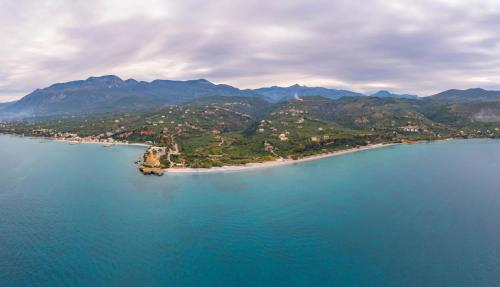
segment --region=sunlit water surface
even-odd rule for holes
[[[0,286],[455,286],[497,286],[500,281],[500,141],[490,140],[451,141],[412,145],[401,145],[282,167],[229,173],[199,174],[168,174],[162,177],[142,176],[133,162],[141,156],[143,149],[136,147],[105,148],[94,144],[70,145],[59,142],[40,143],[38,139],[0,136]]]

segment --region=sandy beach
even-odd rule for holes
[[[113,142],[110,146],[110,147],[114,145],[119,146],[119,145],[126,146],[132,146],[145,147],[147,148],[151,146],[151,145],[146,144],[142,143],[131,143],[117,142]],[[75,144],[96,144],[105,146],[106,145],[111,144],[106,142],[90,141],[82,141]],[[45,140],[50,141],[62,142],[69,143],[73,142],[72,140],[64,139],[42,138]],[[33,139],[38,139],[40,138],[33,137]]]
[[[258,169],[267,168],[300,163],[308,161],[316,160],[324,158],[333,157],[339,156],[356,152],[369,150],[392,146],[397,144],[377,144],[375,145],[364,146],[357,148],[353,148],[329,153],[321,154],[310,156],[295,160],[291,159],[284,159],[259,163],[250,163],[245,165],[229,166],[206,168],[170,168],[165,170],[166,173],[202,173],[225,172],[231,172],[244,171],[254,169]]]

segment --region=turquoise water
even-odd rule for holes
[[[496,286],[500,279],[500,141],[488,140],[453,141],[413,145],[402,145],[283,167],[232,173],[185,175],[166,175],[162,177],[146,177],[138,173],[133,163],[141,156],[143,148],[125,147],[104,148],[96,145],[73,145],[0,135],[0,286]]]

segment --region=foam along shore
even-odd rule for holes
[[[121,142],[117,141],[113,142],[91,141],[86,141],[76,140],[69,138],[58,138],[38,136],[28,136],[13,134],[2,134],[15,137],[25,137],[30,139],[39,140],[40,143],[57,142],[67,143],[71,145],[86,144],[95,144],[108,147],[115,146],[132,146],[143,147],[148,148],[152,146],[151,144],[136,142],[128,143],[130,142]]]
[[[150,144],[140,143],[135,143],[115,142],[111,143],[107,142],[95,141],[77,141],[69,139],[62,139],[44,138],[44,140],[60,142],[65,142],[71,144],[96,144],[104,146],[111,145],[111,146],[115,145],[120,146],[118,145],[129,146],[148,147],[152,147],[151,146]]]
[[[295,160],[291,159],[281,159],[273,161],[262,162],[258,163],[250,163],[243,165],[237,165],[217,167],[207,168],[169,168],[164,171],[170,173],[201,173],[224,172],[228,172],[243,171],[253,169],[257,169],[274,167],[293,164],[325,158],[339,156],[356,152],[369,150],[392,146],[397,144],[395,143],[391,143],[389,144],[379,144],[357,147],[359,148],[352,148],[333,152],[320,154],[306,157]]]

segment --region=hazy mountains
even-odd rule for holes
[[[414,95],[404,94],[395,94],[385,90],[382,90],[375,93],[370,95],[370,96],[374,97],[385,98],[393,98],[412,99],[418,99],[418,96]]]
[[[4,103],[0,103],[0,111],[2,111],[2,109],[6,108],[12,104],[12,102],[8,102]]]
[[[350,91],[346,90],[342,90],[332,89],[320,87],[311,87],[303,86],[296,84],[289,87],[280,87],[276,86],[264,88],[255,89],[253,91],[266,97],[269,101],[276,102],[291,99],[298,97],[311,96],[320,96],[331,99],[338,99],[345,96],[364,96],[363,94]]]
[[[83,80],[55,84],[43,89],[38,89],[16,102],[0,107],[0,117],[29,117],[59,115],[85,114],[105,112],[115,112],[162,107],[167,105],[187,103],[202,98],[218,96],[257,97],[272,102],[276,102],[304,96],[321,96],[332,99],[337,99],[344,96],[365,96],[361,94],[344,90],[339,90],[316,87],[309,87],[296,85],[289,87],[274,87],[251,90],[244,90],[222,84],[215,84],[203,79],[184,81],[157,80],[150,82],[138,81],[131,79],[125,81],[113,75],[98,77],[93,77]]]
[[[319,87],[310,87],[298,85],[287,87],[280,87],[276,86],[251,90],[244,90],[224,84],[215,84],[203,79],[184,81],[156,80],[151,82],[137,81],[133,79],[123,80],[116,76],[93,77],[83,80],[55,84],[43,89],[38,89],[19,100],[11,103],[0,104],[0,118],[14,118],[44,116],[84,114],[118,112],[144,109],[157,108],[168,105],[186,103],[194,100],[219,96],[249,97],[263,99],[272,103],[308,96],[318,96],[334,100],[344,97],[360,97],[365,95],[357,92]],[[500,102],[500,92],[480,89],[472,89],[468,90],[449,90],[427,98],[433,100],[451,102]],[[396,94],[386,91],[380,91],[370,96],[380,98],[419,99],[415,95]]]
[[[492,91],[486,90],[479,88],[475,88],[473,89],[461,90],[453,89],[442,92],[431,97],[435,100],[447,101],[458,102],[500,102],[500,91]]]
[[[36,90],[18,101],[5,108],[4,112],[21,116],[40,116],[64,114],[106,112],[160,107],[166,105],[188,102],[202,97],[215,96],[231,96],[252,97],[261,96],[249,90],[242,90],[226,85],[217,85],[205,80],[176,81],[160,80],[149,82],[141,82],[131,79],[124,81],[116,76],[103,76],[101,77],[91,77],[86,80],[74,81],[65,83],[55,84],[47,88]]]

